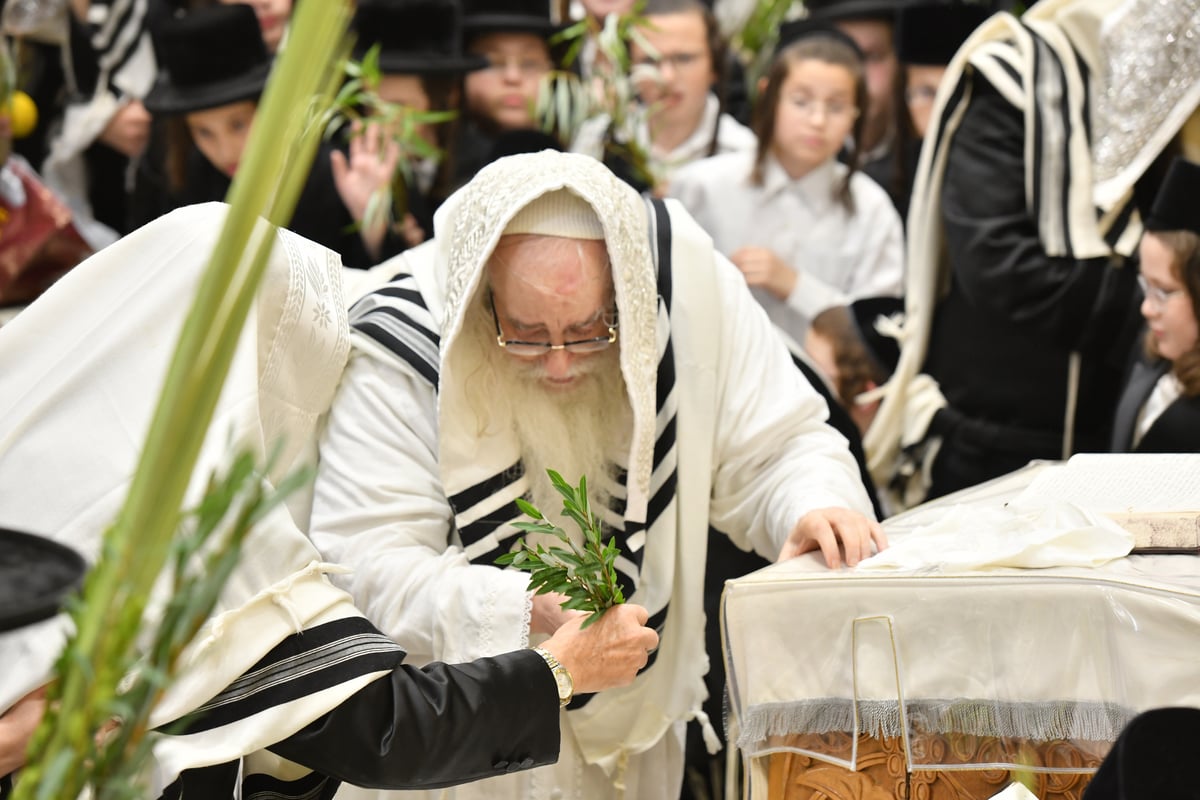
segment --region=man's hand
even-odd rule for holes
[[[621,604],[609,608],[601,618],[585,629],[580,629],[586,615],[581,614],[563,625],[553,637],[540,646],[553,654],[571,675],[575,693],[590,693],[630,684],[640,669],[647,663],[649,653],[658,646],[658,633],[644,626],[649,614],[644,607],[633,604]]]
[[[561,609],[561,604],[569,599],[566,595],[559,593],[548,593],[544,594],[533,594],[530,624],[530,634],[538,634],[553,635],[563,624],[577,618],[586,618],[587,612]]]
[[[887,540],[882,528],[878,523],[859,513],[848,509],[834,507],[814,510],[804,515],[792,530],[782,549],[777,561],[783,561],[813,550],[820,549],[829,568],[839,568],[843,562],[850,566],[855,566],[863,559],[870,556],[872,542],[878,551],[887,547]]]
[[[749,286],[761,286],[779,299],[786,301],[796,287],[798,274],[770,249],[759,247],[744,247],[738,249],[730,256],[730,260],[738,267]]]
[[[30,741],[46,710],[45,687],[41,687],[22,698],[0,717],[0,776],[8,775],[23,766]]]
[[[139,100],[133,100],[121,106],[109,121],[99,136],[99,141],[129,158],[135,158],[141,155],[147,144],[149,138],[152,117]]]

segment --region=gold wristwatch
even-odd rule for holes
[[[555,680],[559,699],[560,707],[564,707],[572,700],[574,689],[573,681],[569,672],[557,659],[553,654],[540,647],[536,647],[532,649],[541,656],[551,670]]]

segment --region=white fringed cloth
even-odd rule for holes
[[[941,769],[936,748],[923,747],[917,734],[994,736],[1033,741],[1111,742],[1137,712],[1164,705],[1200,706],[1200,563],[1186,556],[1133,556],[1097,568],[999,569],[953,574],[932,567],[910,572],[828,571],[812,555],[772,566],[726,584],[722,615],[731,722],[735,722],[752,787],[765,778],[765,755],[786,749],[855,770],[854,736],[845,738],[845,752],[812,752],[788,745],[788,734],[858,733],[909,739],[910,768]],[[1005,752],[981,750],[998,759],[978,767],[1017,767]]]

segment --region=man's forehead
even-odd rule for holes
[[[588,284],[601,281],[608,282],[611,277],[606,247],[603,241],[547,236],[536,234],[507,234],[501,237],[488,263],[488,270],[493,281],[499,278],[539,287],[555,284]]]

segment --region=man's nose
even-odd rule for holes
[[[552,379],[560,380],[568,377],[570,373],[572,355],[564,350],[553,350],[546,355],[545,366],[546,375]]]
[[[522,67],[519,59],[510,57],[502,59],[500,72],[502,80],[506,83],[520,83],[522,76]]]

